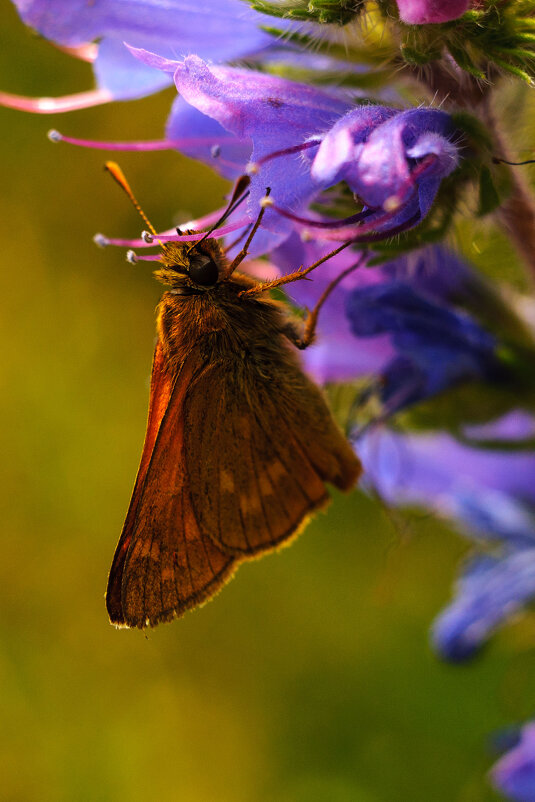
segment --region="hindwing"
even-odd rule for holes
[[[290,539],[313,511],[325,506],[330,501],[324,482],[330,482],[343,489],[351,488],[360,474],[360,463],[334,421],[320,391],[301,371],[297,364],[285,363],[283,379],[264,379],[256,369],[230,362],[220,361],[207,367],[191,384],[185,405],[185,442],[193,508],[200,527],[220,549],[237,556],[250,557],[275,548]]]

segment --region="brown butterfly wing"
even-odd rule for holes
[[[335,423],[319,389],[306,377],[295,362],[285,362],[280,373],[284,381],[276,378],[264,379],[253,367],[228,361],[212,364],[191,384],[185,406],[185,447],[188,455],[196,455],[189,466],[193,507],[201,528],[220,549],[242,557],[250,557],[275,548],[295,535],[312,512],[325,506],[329,500],[325,481],[346,490],[353,486],[360,473],[360,463]]]
[[[225,554],[208,538],[203,536],[192,508],[184,444],[184,403],[189,386],[202,363],[194,351],[187,357],[174,381],[167,374],[161,346],[158,342],[154,355],[147,432],[139,470],[128,513],[110,572],[106,601],[111,622],[117,625],[144,627],[178,616],[214,595],[234,571],[235,560],[231,555]]]

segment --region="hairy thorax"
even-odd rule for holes
[[[170,370],[176,372],[188,354],[194,349],[199,349],[204,362],[227,361],[242,363],[267,378],[277,364],[294,359],[283,331],[287,325],[286,313],[283,305],[267,298],[263,299],[238,295],[255,284],[255,280],[240,274],[234,274],[231,280],[224,281],[200,294],[190,295],[171,291],[164,294],[158,307],[157,325],[159,338]]]

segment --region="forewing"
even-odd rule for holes
[[[319,391],[301,372],[297,366],[285,366],[285,381],[265,380],[255,371],[222,362],[213,365],[190,385],[186,404],[185,445],[187,454],[197,456],[190,460],[191,495],[196,518],[202,528],[219,548],[242,557],[249,557],[275,548],[298,533],[308,515],[329,503],[325,480],[345,489],[353,486],[360,472],[359,462],[336,425]],[[200,397],[208,400],[203,406],[199,402]],[[288,370],[295,372],[288,377]]]
[[[111,569],[106,599],[110,620],[117,625],[144,627],[178,616],[214,595],[234,571],[235,558],[224,553],[208,538],[202,534],[192,509],[184,443],[184,403],[189,385],[202,365],[195,351],[187,357],[173,383],[167,375],[160,344],[158,344],[154,355],[147,432],[139,470],[129,509]]]

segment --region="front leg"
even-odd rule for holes
[[[345,277],[362,265],[364,260],[364,254],[360,254],[355,263],[342,272],[328,284],[318,301],[312,310],[308,312],[301,332],[299,332],[295,321],[289,321],[284,327],[282,333],[300,350],[304,350],[314,342],[319,314],[322,307],[331,293]]]

